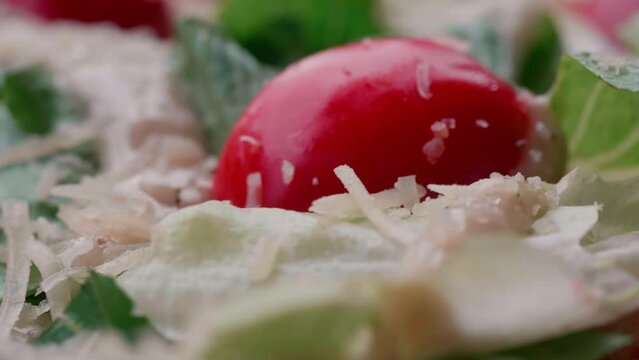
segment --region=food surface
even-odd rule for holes
[[[265,5],[262,0],[192,1],[137,1],[6,0],[0,3],[0,359],[371,360],[618,360],[638,358],[639,263],[639,67],[635,53],[639,37],[635,2],[499,0],[294,0]]]

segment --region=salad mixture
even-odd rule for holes
[[[34,359],[387,360],[615,360],[639,358],[639,64],[639,2],[635,0],[283,0],[169,1],[153,0],[0,0],[0,359]]]

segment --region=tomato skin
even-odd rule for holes
[[[365,41],[326,51],[310,57],[288,68],[263,89],[242,115],[228,139],[221,155],[212,193],[213,199],[228,200],[238,206],[246,206],[246,179],[249,174],[259,172],[262,177],[262,206],[306,211],[313,200],[323,196],[344,192],[344,188],[333,173],[335,167],[345,164],[352,166],[370,192],[391,188],[399,176],[416,175],[420,184],[468,184],[497,172],[509,175],[516,171],[523,156],[522,141],[528,138],[531,120],[514,89],[484,68],[472,57],[444,45],[425,40],[392,38]],[[423,149],[436,136],[432,128],[435,123],[448,125],[442,156],[426,156]],[[285,160],[295,167],[294,179],[288,185],[283,181],[282,164]],[[425,71],[427,75],[422,83],[430,83],[419,91],[416,77]]]
[[[569,2],[569,6],[573,11],[582,16],[599,29],[612,42],[621,49],[626,47],[619,33],[621,26],[633,16],[639,12],[639,0],[582,0]]]
[[[11,5],[25,10],[47,20],[72,20],[89,23],[104,22],[111,22],[122,28],[127,29],[142,27],[150,27],[159,37],[169,37],[172,33],[172,22],[168,8],[164,0],[7,0]]]

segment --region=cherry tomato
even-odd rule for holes
[[[167,37],[172,33],[172,22],[166,3],[162,0],[8,0],[9,4],[28,11],[44,19],[51,20],[72,20],[91,23],[100,22],[111,22],[125,29],[144,27],[150,27],[158,36]]]
[[[237,206],[257,205],[305,211],[314,199],[346,191],[332,171],[341,164],[352,166],[370,192],[391,188],[399,176],[417,175],[419,184],[468,184],[496,172],[510,174],[516,171],[524,155],[522,147],[527,140],[532,119],[515,90],[486,69],[469,55],[437,42],[413,39],[381,39],[365,41],[326,51],[310,57],[290,67],[269,83],[247,108],[229,137],[221,155],[212,193],[214,199],[229,200]]]
[[[616,45],[621,48],[625,47],[619,33],[622,25],[633,16],[639,14],[639,0],[582,0],[580,1],[573,1],[569,2],[569,6],[576,12],[584,17],[601,31]]]

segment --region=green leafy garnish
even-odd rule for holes
[[[4,103],[11,117],[19,129],[26,134],[42,135],[51,132],[60,120],[69,116],[69,103],[55,87],[49,74],[40,67],[29,67],[5,73],[0,95],[0,103]]]
[[[382,33],[382,29],[375,18],[375,0],[305,0],[279,0],[274,2],[259,0],[232,0],[224,2],[219,19],[222,28],[226,31],[244,47],[253,53],[259,60],[272,65],[284,66],[305,56],[328,48]]]
[[[551,87],[554,81],[562,53],[562,46],[559,34],[551,17],[546,14],[538,19],[534,28],[530,30],[530,37],[523,51],[523,55],[517,69],[515,76],[515,83],[538,94],[542,94],[548,91]]]
[[[594,331],[588,331],[574,334],[573,334],[508,351],[490,355],[471,356],[446,358],[446,360],[600,360],[609,355],[631,344],[633,339],[627,335],[612,334]]]
[[[573,57],[566,56],[562,59],[557,81],[551,97],[550,107],[563,129],[568,140],[570,161],[570,165],[596,171],[604,178],[625,178],[639,173],[639,65],[618,59],[608,59],[588,54],[583,54]]]
[[[85,332],[103,330],[114,330],[120,333],[129,341],[134,341],[137,337],[148,325],[146,318],[133,316],[133,304],[130,298],[119,288],[114,279],[95,273],[91,273],[69,304],[62,317],[54,321],[52,325],[34,342],[39,345],[58,344],[63,342],[74,336]]]
[[[243,49],[232,40],[222,35],[217,29],[207,22],[199,20],[186,20],[177,26],[178,70],[181,75],[184,86],[191,102],[199,114],[207,133],[210,147],[216,152],[220,150],[235,122],[251,99],[261,88],[265,81],[271,77],[273,72],[259,63],[253,56]]]
[[[500,38],[495,25],[493,21],[484,20],[478,22],[454,28],[451,33],[455,36],[466,41],[470,44],[470,53],[474,56],[485,66],[497,73],[504,75],[505,66],[503,56],[503,44]]]

